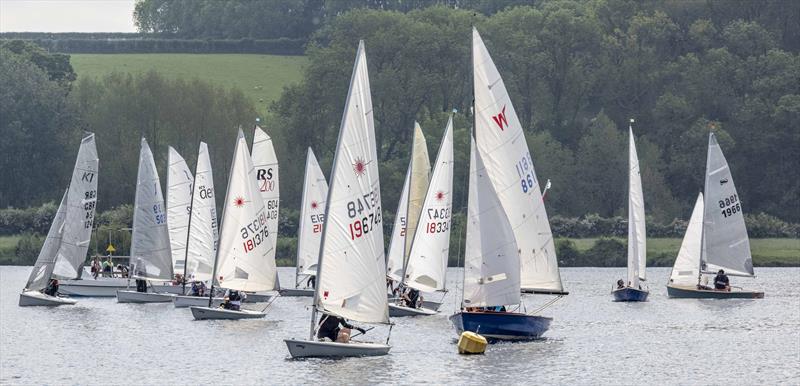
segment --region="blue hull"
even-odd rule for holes
[[[465,331],[470,331],[481,335],[485,337],[490,341],[507,340],[531,340],[540,338],[549,328],[552,318],[515,313],[473,312],[460,312],[453,315],[449,318],[457,330],[459,334]]]
[[[626,288],[613,290],[612,293],[614,297],[614,301],[621,302],[642,302],[646,301],[650,291],[641,290],[633,288],[627,287]]]

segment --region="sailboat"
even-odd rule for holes
[[[141,138],[141,142],[136,191],[134,208],[130,258],[131,267],[129,279],[169,281],[173,278],[173,267],[164,201],[159,178],[152,152],[145,138]],[[173,293],[143,292],[127,290],[117,290],[116,295],[118,303],[138,303],[171,302]]]
[[[183,275],[188,282],[211,282],[214,262],[219,234],[218,228],[213,177],[207,144],[201,141],[198,153],[193,190],[191,196],[190,217],[187,224],[188,231],[185,242]],[[208,297],[188,296],[184,287],[183,295],[174,296],[174,304],[176,308],[208,305]],[[224,300],[219,297],[213,297],[211,306],[219,306]]]
[[[516,286],[515,281],[507,279],[519,276],[519,292],[559,295],[539,309],[543,309],[568,293],[563,290],[551,232],[540,189],[522,128],[502,79],[477,31],[473,28],[472,54],[474,95],[475,165],[491,184],[492,190],[485,189],[470,196],[470,206],[475,199],[483,205],[484,200],[492,202],[496,199],[506,218],[498,218],[499,223],[508,222],[508,227],[480,218],[476,224],[468,224],[467,244],[465,262],[478,259],[469,255],[475,253],[483,254],[483,260],[495,258],[507,262],[510,258],[508,248],[513,245],[519,262],[517,267],[505,266],[498,268],[484,267],[469,274],[465,268],[465,298],[462,304],[462,310],[449,318],[459,331],[477,332],[494,339],[520,340],[539,338],[549,327],[552,318],[506,311],[506,305],[524,305],[515,298],[501,296],[491,302],[485,299],[494,299],[492,284],[500,280],[510,280],[497,287]],[[484,294],[476,298],[477,305],[466,295],[473,284],[476,292]],[[485,222],[495,228],[476,233]],[[472,307],[498,307],[496,313]],[[501,299],[516,301],[513,303],[491,304]],[[497,240],[483,239],[491,233]],[[498,243],[503,245],[502,251],[497,250]],[[479,179],[476,183],[486,183]]]
[[[169,145],[168,150],[167,196],[166,200],[167,218],[173,268],[173,272],[177,274],[184,270],[187,239],[194,178],[185,160],[173,147]]]
[[[421,214],[415,230],[407,260],[403,270],[401,286],[427,292],[444,291],[447,264],[449,255],[449,247],[452,203],[453,168],[453,148],[452,115],[448,121],[433,171],[421,208]],[[418,308],[406,305],[397,298],[389,307],[390,316],[436,315],[438,307],[429,309],[425,304]]]
[[[295,282],[295,288],[283,288],[279,291],[281,296],[314,296],[314,288],[300,288],[301,277],[312,276],[316,274],[322,230],[325,222],[324,208],[328,192],[328,184],[315,156],[310,147],[307,153],[300,218],[299,222]]]
[[[729,167],[714,134],[710,132],[708,148],[704,192],[699,195],[667,285],[668,296],[675,298],[764,298],[764,292],[747,290],[735,286],[728,290],[716,290],[701,283],[705,275],[712,275],[722,268],[729,276],[754,277],[754,272],[749,241],[743,215],[743,207],[735,187]]]
[[[251,156],[255,169],[255,176],[261,196],[265,203],[267,222],[267,228],[272,235],[272,249],[268,252],[270,260],[275,260],[278,232],[279,210],[279,174],[278,160],[274,148],[271,137],[264,132],[260,127],[256,126],[254,130],[254,136]],[[248,294],[248,301],[252,302],[257,301],[269,301],[272,295],[264,294],[251,294]],[[275,287],[269,290],[278,290],[279,284],[276,271],[276,276]]]
[[[628,249],[627,272],[627,285],[611,290],[615,301],[646,301],[649,293],[647,288],[642,289],[642,282],[646,282],[646,233],[644,203],[639,163],[632,129],[629,125],[629,178],[628,223]]]
[[[386,343],[363,342],[351,340],[347,343],[316,340],[317,314],[322,311],[322,318],[327,318],[327,314],[366,323],[389,323],[387,300],[385,289],[385,268],[379,174],[372,104],[364,43],[360,40],[339,133],[326,204],[325,219],[316,276],[317,280],[312,308],[309,339],[285,339],[291,357],[337,357],[386,355],[391,347]]]
[[[236,146],[232,162],[224,204],[221,232],[212,276],[217,282],[219,287],[238,291],[251,292],[271,290],[276,287],[277,271],[273,249],[275,235],[268,228],[267,210],[257,183],[256,173],[243,132],[239,130]],[[190,306],[194,319],[240,319],[263,318],[266,314],[262,311],[242,309],[234,310],[212,307],[212,298],[215,285],[212,285],[208,299],[208,306]]]
[[[95,212],[97,196],[98,160],[94,133],[83,136],[69,186],[63,196],[44,243],[27,282],[19,298],[19,306],[54,306],[76,304],[75,300],[63,297],[47,295],[43,291],[49,284],[51,279],[74,279],[79,277],[89,245]]]

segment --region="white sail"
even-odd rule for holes
[[[201,142],[199,147],[192,198],[191,219],[189,230],[186,260],[187,261],[186,272],[187,278],[202,281],[207,281],[211,279],[219,235],[213,177],[207,143]]]
[[[703,229],[703,217],[704,207],[703,194],[699,193],[697,200],[692,213],[679,251],[670,276],[669,284],[684,286],[693,286],[698,285],[701,249],[701,241]]]
[[[67,200],[67,192],[65,191],[59,206],[50,226],[48,233],[24,289],[36,291],[46,288],[51,277],[55,264],[57,256],[57,251],[61,242],[61,236],[67,209],[66,198]]]
[[[167,221],[169,233],[173,267],[175,273],[183,273],[186,254],[186,244],[191,206],[193,177],[191,171],[183,157],[170,145],[168,152],[167,195],[166,203],[167,209]]]
[[[411,169],[409,184],[409,191],[406,214],[407,222],[407,228],[405,233],[404,260],[404,264],[407,264],[412,242],[414,238],[421,215],[422,206],[427,192],[431,168],[426,139],[419,124],[415,122],[413,138],[413,142],[410,165]]]
[[[261,196],[265,203],[267,219],[267,228],[272,235],[272,247],[269,253],[270,259],[275,259],[278,232],[279,216],[279,173],[278,160],[273,145],[271,137],[264,132],[261,128],[256,127],[254,131],[254,136],[252,152],[252,159],[255,170],[255,176]]]
[[[79,277],[85,261],[90,242],[96,208],[98,175],[98,159],[94,133],[88,133],[82,140],[72,175],[67,195],[67,208],[54,270],[52,277],[59,279],[74,279]]]
[[[482,307],[520,304],[520,264],[516,241],[508,219],[491,182],[473,138],[471,145],[469,187],[464,275],[463,307]]]
[[[628,281],[633,288],[638,288],[641,281],[646,281],[646,236],[645,213],[642,186],[639,163],[632,128],[629,127],[629,184],[628,217]]]
[[[277,289],[277,271],[273,248],[275,235],[269,231],[265,204],[257,183],[256,173],[244,135],[240,130],[238,136],[230,172],[227,190],[223,207],[223,216],[217,258],[217,279],[221,287],[231,289],[247,291],[263,291]]]
[[[404,254],[407,226],[407,215],[409,188],[411,169],[411,163],[410,161],[408,167],[403,187],[398,204],[387,259],[387,276],[396,282],[400,282],[402,278],[404,266]]]
[[[447,265],[449,254],[449,248],[451,221],[453,174],[453,154],[452,115],[447,123],[425,198],[422,207],[421,214],[409,254],[404,282],[408,286],[423,291],[431,291],[444,290]]]
[[[315,156],[311,148],[309,148],[307,154],[300,218],[298,232],[297,259],[297,275],[311,275],[316,274],[321,238],[325,217],[325,203],[328,193],[328,184]]]
[[[348,319],[364,322],[388,323],[388,307],[385,283],[385,268],[379,174],[372,105],[366,59],[362,40],[359,45],[341,125],[330,181],[326,210],[326,220],[322,238],[315,301],[315,307]]]
[[[164,200],[158,174],[151,150],[146,140],[142,137],[141,144],[133,219],[133,227],[131,243],[131,249],[132,277],[139,279],[148,279],[169,280],[173,278],[172,261]]]
[[[728,275],[749,276],[754,276],[750,246],[743,215],[743,206],[736,190],[728,164],[713,133],[710,133],[709,138],[704,195],[706,202],[705,206],[702,260],[704,264],[703,271],[716,273],[717,269],[724,269]]]
[[[553,240],[539,185],[523,131],[502,79],[477,31],[473,28],[473,68],[475,115],[475,140],[488,174],[512,227],[518,245],[521,263],[522,289],[545,292],[563,292]]]

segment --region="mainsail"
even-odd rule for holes
[[[189,219],[191,207],[193,176],[184,158],[170,145],[168,152],[167,195],[167,221],[169,232],[173,269],[177,273],[184,270]]]
[[[388,305],[385,286],[385,268],[379,174],[372,104],[364,45],[362,40],[359,45],[339,134],[326,204],[326,218],[322,238],[314,307],[353,320],[364,322],[388,323]]]
[[[252,152],[252,160],[255,171],[255,179],[258,185],[258,189],[265,204],[267,220],[267,227],[269,233],[273,235],[271,249],[268,253],[268,258],[274,261],[275,257],[278,232],[279,210],[279,189],[278,160],[273,145],[271,137],[264,132],[260,127],[256,126],[254,132],[254,136]]]
[[[199,147],[192,198],[191,215],[189,227],[186,256],[186,278],[201,281],[207,281],[211,279],[217,249],[218,235],[218,228],[213,177],[207,143],[201,142]]]
[[[216,277],[223,288],[247,291],[263,291],[275,289],[277,284],[277,271],[273,248],[275,235],[268,230],[267,210],[257,183],[256,174],[244,135],[240,129],[238,136],[225,197],[221,233],[216,261]]]
[[[521,281],[523,290],[560,294],[563,290],[555,252],[554,243],[540,188],[522,128],[501,77],[476,29],[473,29],[473,43],[472,47],[475,114],[475,140],[490,179],[513,229],[521,262]]]
[[[698,284],[700,275],[699,271],[700,265],[701,243],[703,228],[703,219],[704,207],[703,194],[699,193],[697,200],[693,210],[679,251],[670,276],[670,284],[685,286],[693,286]]]
[[[57,257],[57,251],[61,242],[61,237],[67,209],[66,201],[67,197],[67,192],[65,192],[57,211],[54,217],[47,235],[28,280],[25,286],[25,290],[39,291],[47,287],[53,271]]]
[[[490,180],[480,154],[476,149],[474,138],[471,142],[469,187],[464,276],[463,307],[485,307],[520,304],[520,264],[516,241],[508,219]]]
[[[164,203],[160,182],[151,150],[146,140],[142,137],[137,178],[137,184],[133,218],[133,229],[131,243],[131,249],[132,277],[138,279],[172,280],[173,276],[173,269]]]
[[[52,277],[59,279],[74,279],[79,277],[86,258],[87,252],[90,242],[96,208],[98,175],[98,159],[94,133],[89,133],[82,139],[68,190],[66,203],[67,207],[54,269]]]
[[[646,236],[645,213],[640,170],[633,132],[631,127],[629,127],[629,189],[628,212],[628,281],[633,288],[638,288],[641,282],[646,280],[645,272],[646,268]]]
[[[710,133],[709,138],[704,195],[705,195],[702,260],[704,272],[715,273],[719,269],[724,269],[728,275],[749,276],[754,276],[750,246],[743,215],[743,207],[735,187],[729,167],[714,134]]]
[[[315,156],[311,148],[309,148],[307,154],[301,209],[298,232],[297,257],[297,275],[312,275],[316,274],[322,231],[325,220],[325,203],[328,193],[328,184]]]
[[[404,283],[408,286],[423,291],[430,291],[443,290],[445,286],[446,271],[449,254],[449,246],[451,221],[453,174],[453,125],[451,116],[448,122],[443,136],[433,172],[427,190],[422,207],[421,214],[413,240],[408,258]]]
[[[402,278],[404,266],[404,255],[407,226],[407,215],[410,177],[411,171],[411,161],[409,165],[397,207],[387,259],[387,276],[396,282],[400,282]]]

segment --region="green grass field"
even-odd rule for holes
[[[84,77],[101,77],[113,72],[143,73],[152,69],[170,77],[181,77],[189,79],[196,77],[224,87],[235,87],[241,89],[253,102],[259,111],[265,111],[267,105],[279,97],[284,86],[298,82],[302,77],[302,71],[308,60],[302,56],[287,56],[244,54],[71,54],[71,62],[79,78]]]

